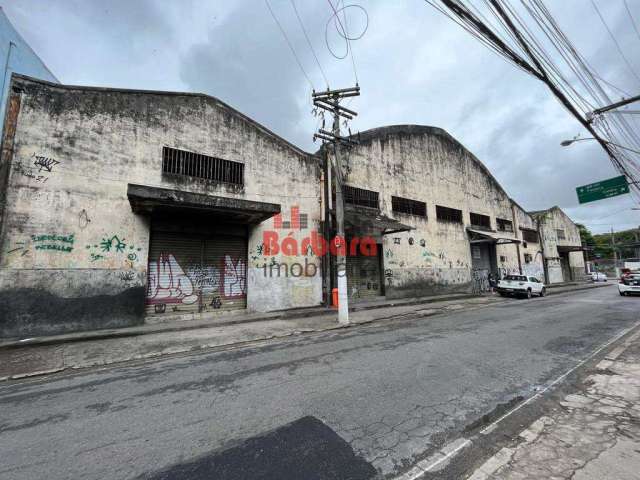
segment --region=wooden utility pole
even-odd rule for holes
[[[356,112],[340,105],[340,101],[347,97],[359,96],[360,89],[357,85],[352,88],[338,89],[312,93],[313,102],[315,106],[329,112],[333,115],[332,131],[325,130],[324,126],[314,135],[314,139],[320,139],[333,145],[334,155],[333,169],[336,187],[335,215],[336,219],[336,235],[334,239],[336,250],[336,262],[338,293],[338,321],[342,324],[349,324],[349,314],[346,257],[346,242],[344,226],[344,208],[341,154],[341,146],[358,143],[347,137],[342,137],[340,133],[340,117],[350,120],[357,116]]]

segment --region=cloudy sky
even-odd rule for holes
[[[363,94],[350,105],[361,113],[352,129],[363,130],[383,125],[412,123],[437,126],[447,130],[486,164],[510,195],[526,209],[535,210],[557,205],[596,232],[640,226],[640,211],[632,211],[633,199],[628,195],[578,207],[574,187],[618,175],[595,142],[582,142],[563,149],[559,143],[578,134],[589,137],[540,83],[508,64],[421,0],[356,0],[368,13],[368,29],[360,40],[352,42],[356,71]],[[311,137],[316,125],[310,106],[311,86],[303,74],[263,0],[0,0],[0,4],[14,25],[62,83],[208,93],[223,100],[304,149],[315,150]],[[639,93],[640,81],[631,73],[588,0],[546,0],[546,4],[568,36],[603,78],[626,92]],[[325,43],[325,27],[333,12],[327,0],[294,0],[321,65],[333,88],[349,86],[355,82],[351,59],[334,59]],[[635,71],[640,73],[640,41],[622,0],[595,0]],[[326,85],[303,34],[289,0],[269,0],[272,7],[287,34],[312,84],[319,90]],[[366,21],[361,9],[350,8],[347,19],[351,35],[359,33]],[[341,55],[346,47],[331,27],[326,38],[334,53]],[[627,0],[635,23],[640,27],[640,0]],[[608,94],[617,99],[621,95],[612,89]],[[640,117],[634,119],[639,134]]]

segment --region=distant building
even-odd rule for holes
[[[214,324],[222,311],[270,311],[321,305],[329,300],[335,283],[335,255],[323,255],[312,239],[333,238],[335,175],[322,153],[307,153],[219,100],[209,95],[63,85],[13,74],[0,158],[0,337],[21,337],[208,316]],[[344,154],[345,223],[347,258],[349,296],[355,302],[379,297],[398,298],[453,292],[486,292],[490,280],[508,274],[522,274],[555,283],[579,278],[583,270],[580,239],[574,224],[557,208],[531,215],[513,201],[482,162],[443,129],[427,126],[397,125],[361,132],[360,143]]]
[[[1,6],[0,9],[0,56],[2,69],[2,77],[0,91],[0,131],[4,122],[7,94],[12,73],[16,73],[23,74],[57,83],[58,80],[38,56],[25,41],[13,26]]]

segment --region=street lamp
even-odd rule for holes
[[[561,146],[565,147],[569,146],[575,142],[589,140],[598,140],[592,137],[588,137],[586,138],[580,138],[569,140],[565,140],[560,143]],[[640,151],[635,150],[630,148],[619,145],[615,143],[604,140],[603,140],[605,143],[621,149],[630,151],[637,154],[640,154]]]

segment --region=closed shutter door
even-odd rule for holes
[[[146,311],[150,314],[161,314],[173,312],[187,313],[199,311],[199,298],[197,290],[189,274],[200,265],[201,261],[203,244],[201,239],[168,232],[152,232],[149,256],[147,282]]]
[[[217,278],[217,283],[209,282],[203,292],[203,304],[206,310],[230,310],[246,308],[247,243],[245,239],[238,237],[218,236],[206,239],[204,251],[203,266],[207,271],[212,273],[211,278]]]
[[[347,280],[350,298],[369,298],[382,295],[382,286],[380,280],[380,269],[378,256],[366,256],[358,255],[356,256],[347,256]]]
[[[246,268],[247,242],[243,237],[211,236],[155,231],[152,233],[149,257],[146,308],[147,314],[184,313],[240,309],[246,308]]]

